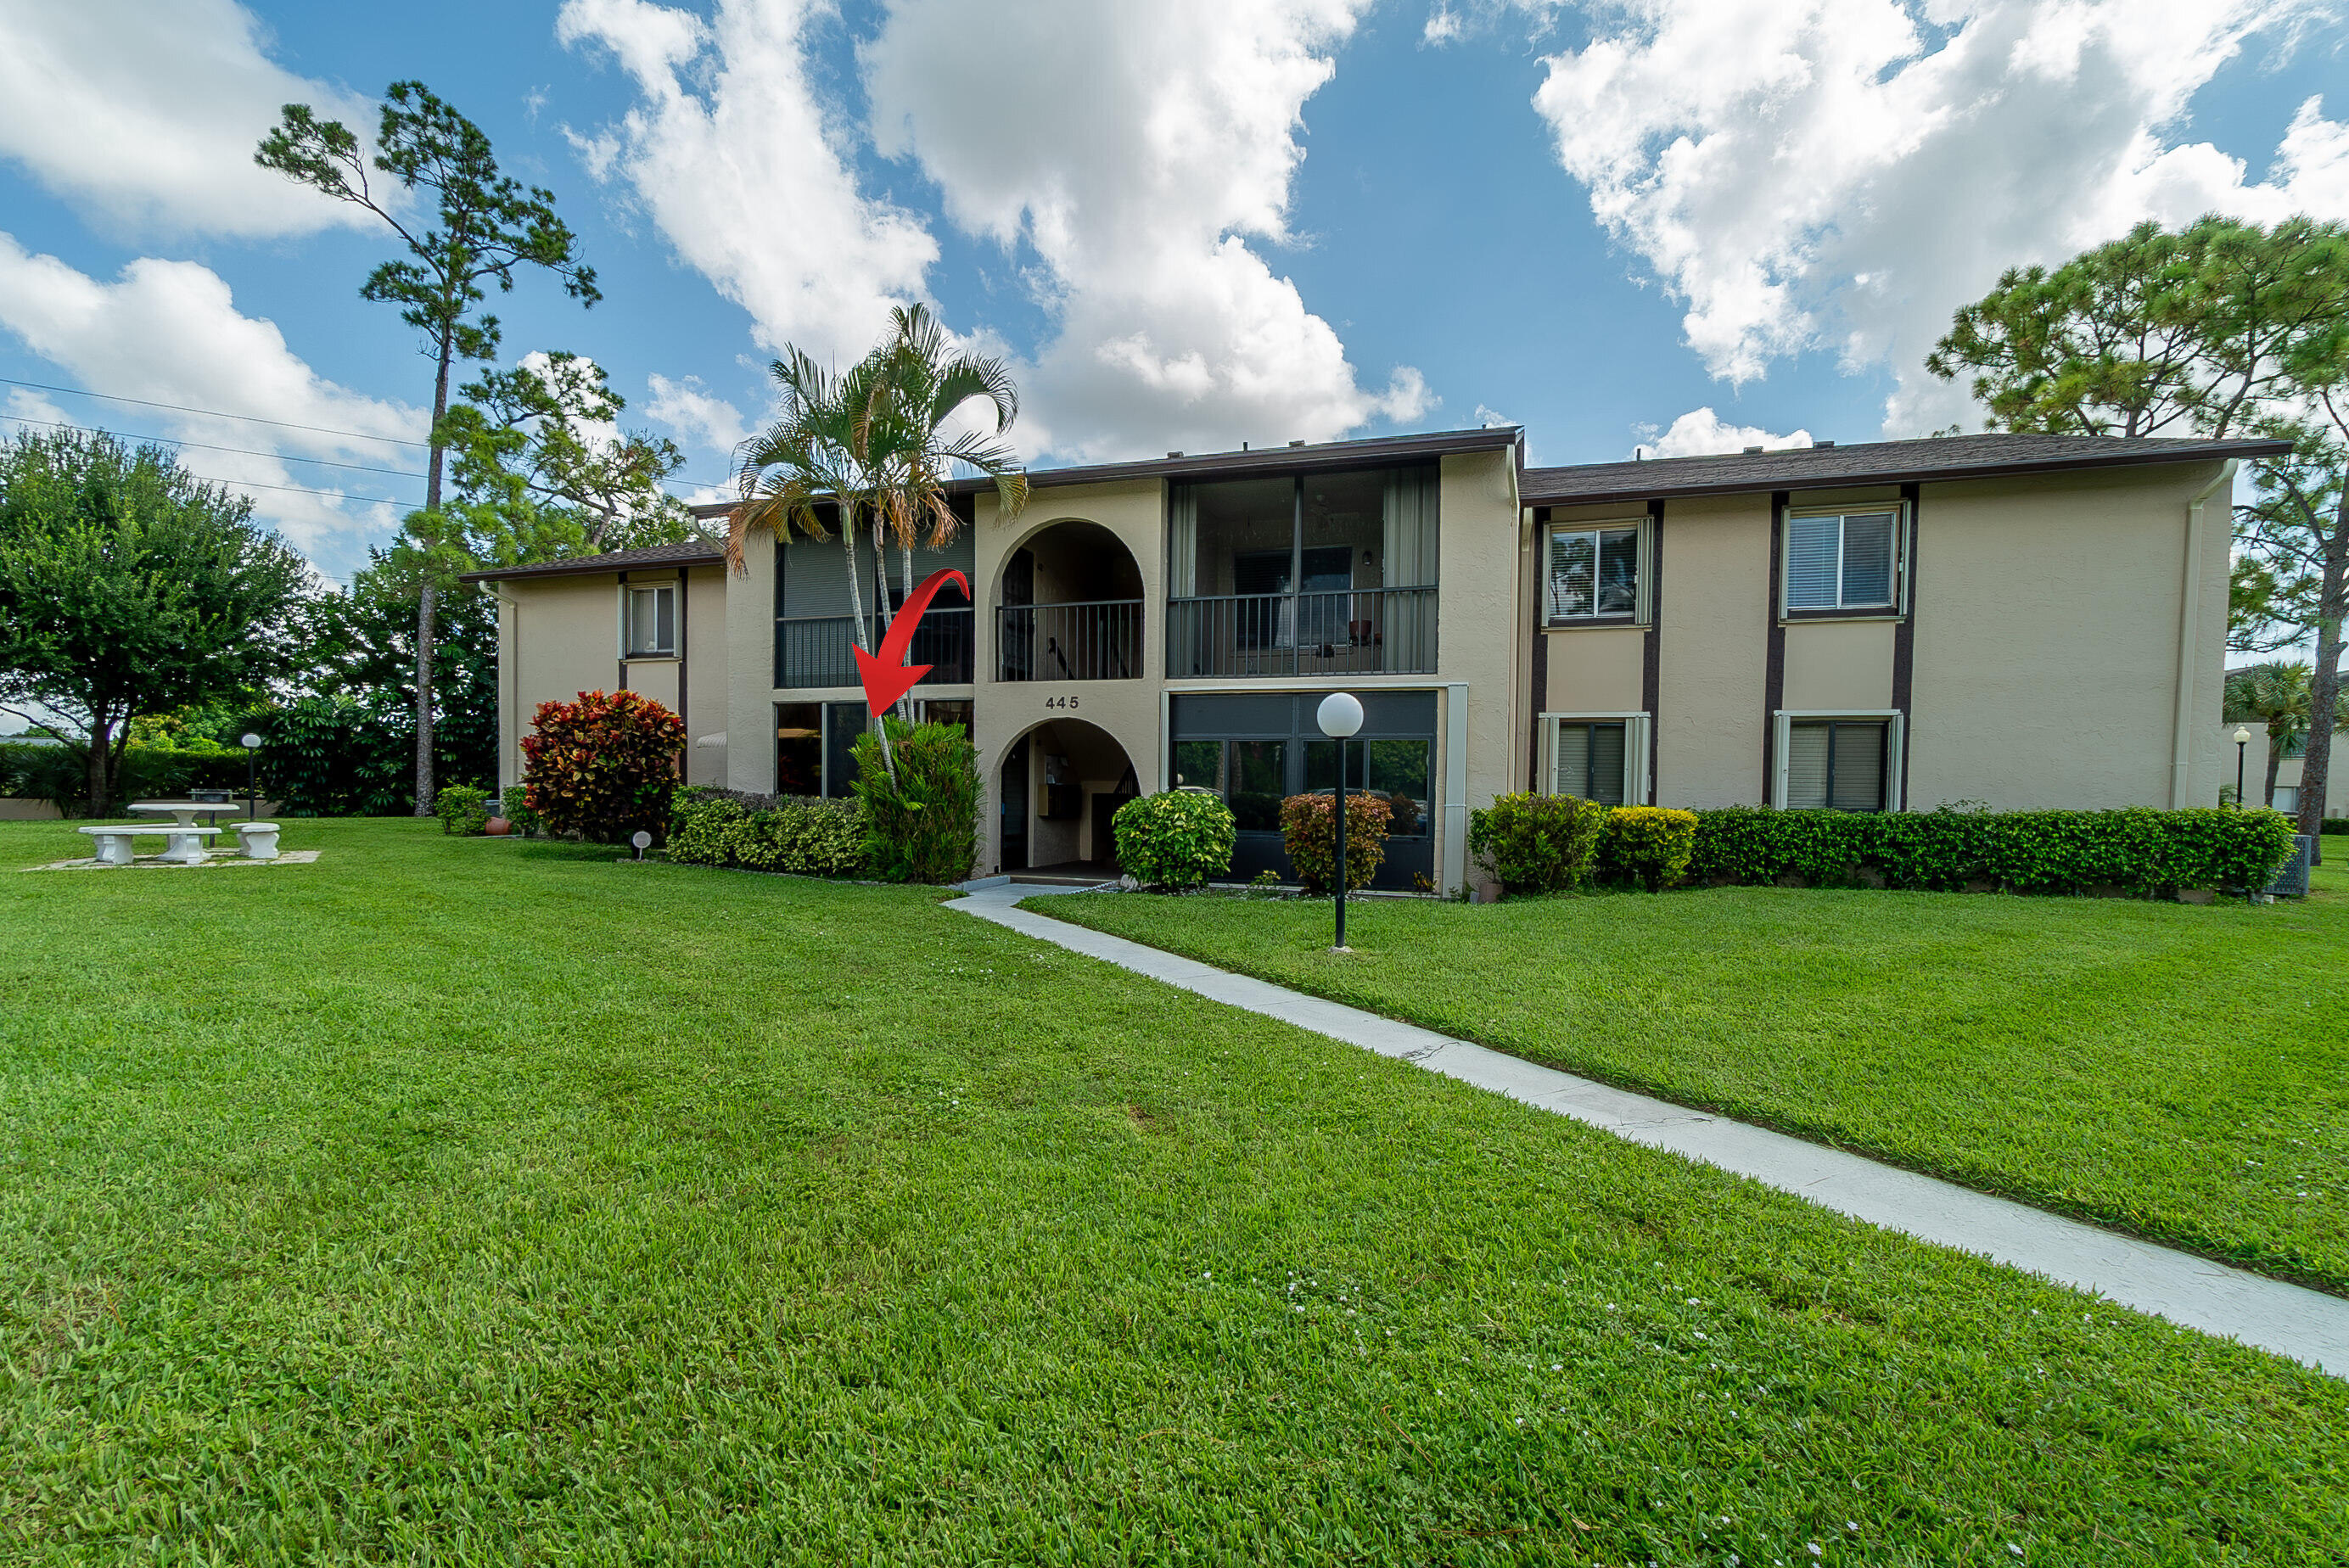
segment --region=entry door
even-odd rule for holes
[[[1000,771],[999,795],[1001,854],[1000,869],[1005,874],[1029,868],[1029,817],[1030,799],[1029,770],[1030,737],[1021,737],[1008,751]]]

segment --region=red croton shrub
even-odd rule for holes
[[[1299,881],[1309,894],[1327,895],[1334,892],[1336,837],[1334,794],[1305,794],[1284,799],[1280,813],[1284,846]],[[1350,891],[1368,886],[1383,861],[1387,833],[1392,813],[1391,802],[1384,797],[1350,791],[1347,798],[1347,884]]]
[[[638,830],[662,834],[678,782],[677,761],[687,738],[684,720],[657,702],[626,689],[581,693],[576,702],[548,701],[539,705],[533,720],[533,734],[523,738],[525,803],[550,832],[605,842],[624,841]]]

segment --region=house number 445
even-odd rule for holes
[[[1080,707],[1080,698],[1073,696],[1059,696],[1045,698],[1043,705],[1046,709],[1075,710]]]

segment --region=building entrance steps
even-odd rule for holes
[[[1999,1262],[2184,1326],[2280,1354],[2335,1376],[2349,1377],[2349,1300],[2259,1275],[1821,1145],[1533,1064],[1517,1057],[1015,907],[1021,899],[1079,890],[1000,883],[978,888],[947,906],[1221,1003],[1281,1020],[1592,1125],[1629,1140],[1713,1165],[1883,1228]]]

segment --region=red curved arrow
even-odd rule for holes
[[[917,624],[939,586],[949,579],[960,585],[967,598],[971,595],[968,581],[959,571],[943,568],[925,579],[906,599],[892,620],[876,656],[853,645],[852,649],[872,715],[878,718],[933,667],[929,665],[907,666],[904,663]]]

